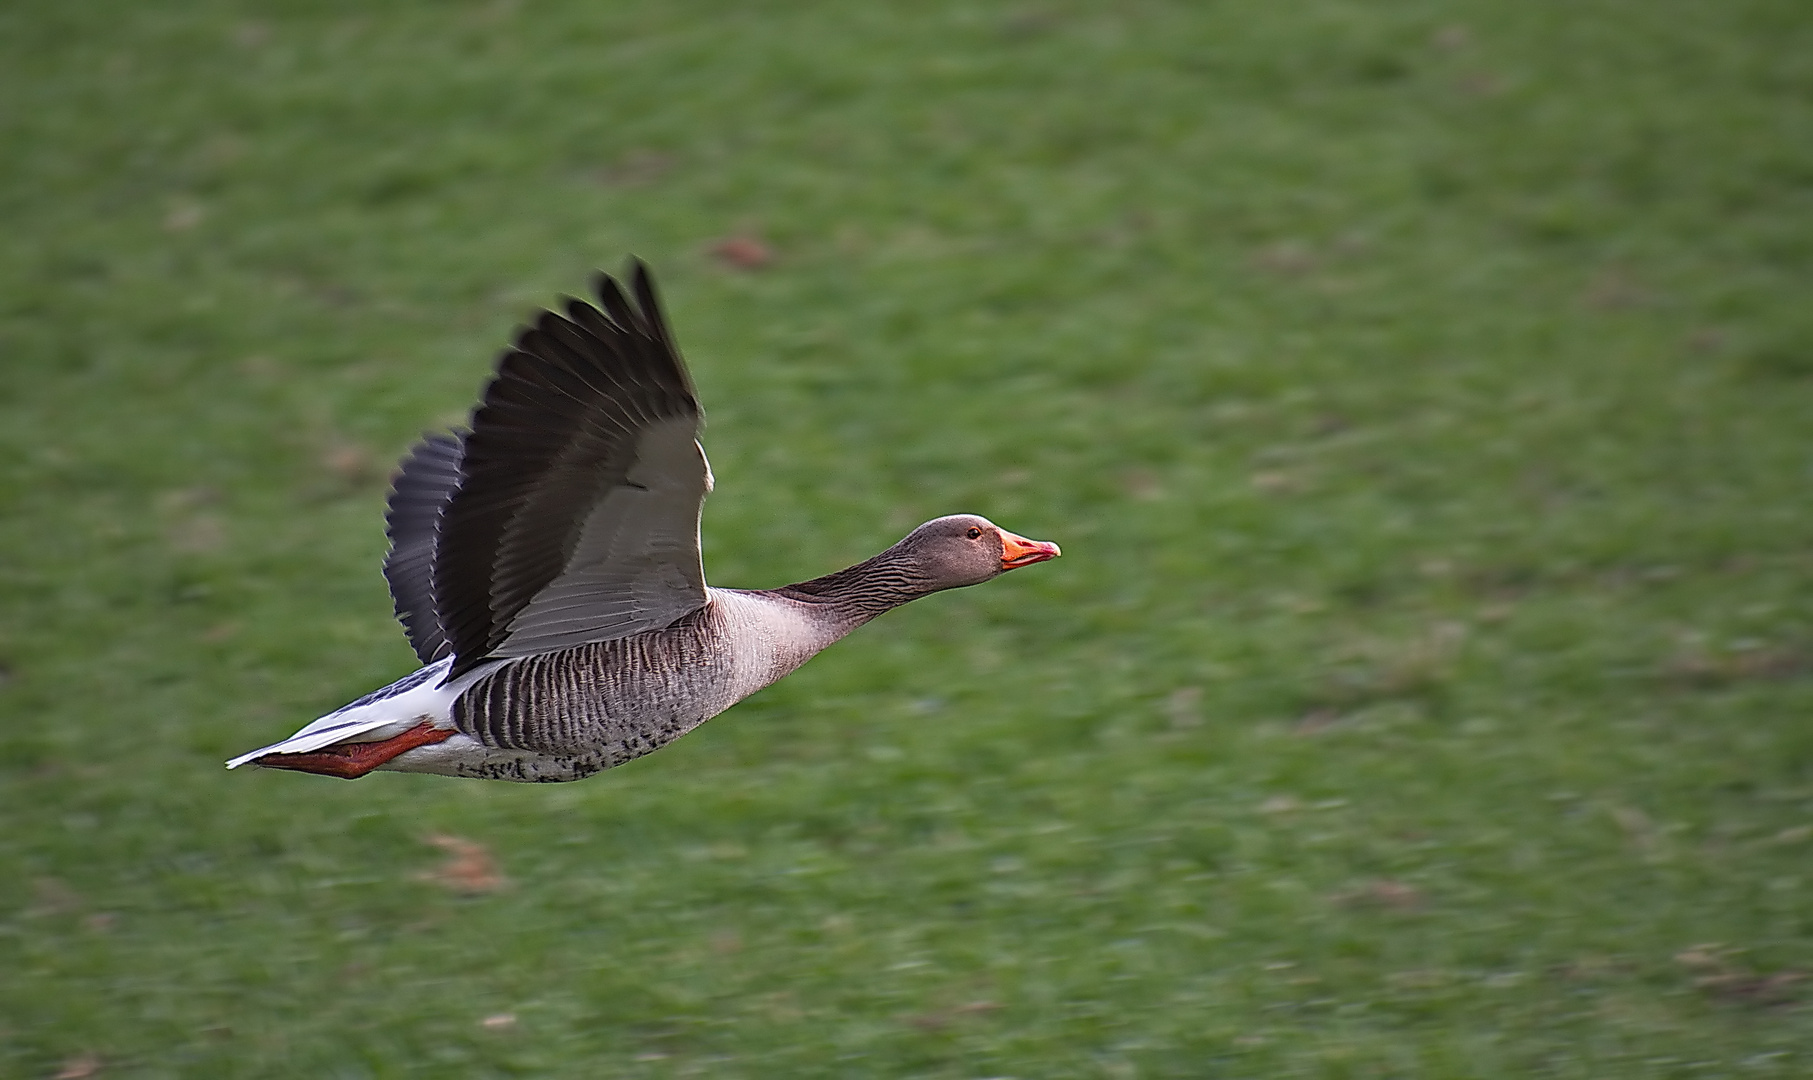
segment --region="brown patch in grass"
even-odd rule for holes
[[[1632,277],[1629,272],[1621,268],[1609,268],[1598,273],[1589,284],[1582,298],[1587,306],[1596,310],[1608,311],[1629,309],[1644,306],[1652,302],[1654,298],[1651,292]]]
[[[932,1010],[907,1017],[907,1022],[921,1030],[932,1031],[940,1030],[964,1019],[984,1016],[999,1010],[1004,1006],[990,1000],[976,1000],[945,1009]]]
[[[1292,734],[1305,737],[1319,734],[1339,724],[1343,717],[1337,710],[1326,708],[1313,708],[1304,714],[1292,727]]]
[[[664,177],[672,170],[677,162],[673,155],[646,149],[637,149],[625,154],[615,162],[597,171],[596,178],[599,182],[610,186],[625,187],[635,187],[651,183]]]
[[[187,231],[200,224],[207,214],[201,205],[191,202],[182,202],[172,207],[164,217],[162,224],[165,231],[174,233]]]
[[[70,915],[81,911],[85,905],[81,896],[61,880],[53,877],[38,877],[33,882],[34,903],[26,912],[27,916],[38,917]]]
[[[236,25],[231,36],[234,44],[244,49],[255,49],[267,43],[271,37],[271,29],[268,23],[257,21],[248,21]]]
[[[1483,98],[1495,97],[1504,91],[1505,83],[1500,77],[1485,72],[1476,72],[1464,76],[1457,82],[1457,89],[1467,96]]]
[[[1555,977],[1569,981],[1588,981],[1629,976],[1637,970],[1636,966],[1623,958],[1601,955],[1587,955],[1551,967],[1548,972]]]
[[[1181,730],[1198,727],[1202,724],[1201,707],[1203,692],[1201,686],[1187,686],[1176,689],[1169,694],[1165,703],[1165,712],[1173,729]]]
[[[1807,973],[1791,969],[1770,973],[1757,972],[1740,965],[1735,958],[1735,951],[1714,942],[1692,946],[1673,957],[1676,962],[1693,973],[1693,985],[1709,996],[1729,1003],[1763,1008],[1787,1006],[1800,1000],[1799,985],[1808,979]]]
[[[754,270],[766,267],[774,261],[774,254],[771,248],[761,240],[749,235],[738,235],[719,240],[710,246],[709,252],[721,263],[737,270]]]
[[[1714,327],[1704,327],[1691,332],[1685,342],[1687,349],[1697,354],[1713,354],[1723,351],[1729,342],[1729,335],[1721,329]]]
[[[226,538],[225,523],[219,516],[211,514],[197,514],[171,526],[167,532],[168,541],[174,550],[187,554],[205,554],[217,551],[224,546]]]
[[[102,1070],[104,1063],[100,1056],[91,1052],[82,1054],[64,1061],[55,1075],[55,1080],[83,1080],[94,1076]]]
[[[1501,601],[1496,601],[1483,604],[1476,614],[1477,620],[1483,623],[1492,624],[1504,622],[1512,616],[1516,609],[1515,604]]]
[[[1133,498],[1142,501],[1156,501],[1164,497],[1164,489],[1157,475],[1148,469],[1132,469],[1122,476],[1122,485]]]
[[[446,834],[432,834],[423,841],[448,853],[449,857],[440,867],[420,875],[422,879],[430,881],[462,895],[481,895],[499,891],[508,885],[487,848],[473,841]]]
[[[1311,434],[1317,437],[1327,438],[1344,432],[1352,428],[1352,422],[1340,413],[1325,412],[1318,415],[1314,420],[1311,426]]]
[[[1287,494],[1302,490],[1305,485],[1300,477],[1283,470],[1260,470],[1249,475],[1249,485],[1256,491],[1267,494]]]
[[[733,955],[742,951],[744,947],[744,943],[739,933],[734,930],[721,930],[713,933],[709,939],[709,947],[714,954],[721,956]]]
[[[222,548],[226,539],[226,524],[219,516],[204,509],[221,501],[221,493],[213,487],[202,485],[194,487],[163,492],[156,500],[157,510],[170,518],[165,530],[166,540],[175,551],[190,554],[205,554]]]
[[[1393,988],[1409,990],[1430,990],[1445,987],[1454,981],[1450,973],[1437,969],[1413,969],[1394,973],[1387,976],[1387,981]]]
[[[166,513],[178,513],[218,503],[222,497],[219,490],[206,484],[193,487],[167,491],[158,496],[156,502],[159,510]]]
[[[1633,845],[1646,855],[1655,854],[1662,848],[1663,836],[1651,818],[1641,810],[1633,807],[1619,805],[1610,807],[1611,816]]]
[[[200,635],[200,640],[208,644],[220,644],[232,639],[240,633],[243,628],[243,624],[236,620],[229,620],[209,628]]]
[[[324,448],[319,459],[323,467],[338,480],[350,486],[360,486],[378,477],[380,470],[371,451],[355,442],[335,440]]]
[[[1723,652],[1694,648],[1678,652],[1665,663],[1663,673],[1668,680],[1686,686],[1706,688],[1748,681],[1767,681],[1793,678],[1813,671],[1813,657],[1804,649],[1782,646]]]
[[[1471,43],[1471,33],[1465,25],[1452,24],[1440,28],[1431,35],[1431,44],[1435,49],[1445,52],[1453,52],[1461,50]]]
[[[1434,692],[1446,683],[1469,630],[1463,622],[1444,621],[1432,624],[1422,633],[1406,641],[1375,639],[1356,641],[1335,658],[1334,669],[1313,696],[1311,711],[1326,710],[1341,713],[1375,702],[1420,696]]]
[[[1426,907],[1427,897],[1423,891],[1410,884],[1392,879],[1374,879],[1354,888],[1334,894],[1330,899],[1339,906],[1380,908],[1400,911],[1418,911]]]
[[[1283,276],[1300,276],[1318,269],[1323,261],[1305,244],[1294,241],[1282,241],[1267,246],[1254,253],[1250,261],[1256,269]]]
[[[1696,978],[1695,985],[1714,997],[1734,1003],[1762,1007],[1782,1006],[1794,1003],[1800,996],[1798,987],[1807,977],[1805,973],[1794,971],[1784,971],[1766,975],[1742,972],[1727,972]]]

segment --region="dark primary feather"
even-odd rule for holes
[[[449,647],[433,600],[432,569],[437,532],[442,512],[459,484],[462,446],[457,435],[432,433],[424,438],[404,461],[392,489],[387,510],[387,533],[391,545],[383,567],[393,595],[396,614],[423,665],[444,656]]]
[[[637,263],[632,280],[639,304],[633,309],[614,280],[599,274],[597,285],[602,310],[571,300],[565,316],[546,311],[501,359],[465,438],[460,482],[441,519],[432,568],[433,599],[441,627],[455,657],[450,679],[476,666],[504,642],[512,619],[565,570],[591,512],[616,488],[624,486],[636,459],[638,438],[654,423],[681,419],[697,429],[699,410],[689,377],[666,328],[645,267]]]

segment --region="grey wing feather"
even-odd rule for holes
[[[458,437],[451,434],[432,434],[425,437],[405,459],[394,482],[387,509],[387,532],[391,545],[383,567],[392,592],[396,614],[423,665],[445,656],[450,649],[433,601],[432,566],[440,519],[460,480],[460,462],[464,450]]]
[[[701,420],[691,380],[667,330],[645,268],[634,265],[634,308],[614,279],[598,276],[599,307],[571,300],[564,315],[545,312],[501,359],[465,439],[460,482],[442,517],[431,570],[435,607],[455,657],[450,679],[492,656],[524,656],[661,628],[704,605],[706,594],[698,547],[698,517],[711,475],[696,438]]]

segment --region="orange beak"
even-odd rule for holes
[[[1003,546],[1002,567],[1004,571],[1045,561],[1058,557],[1062,552],[1056,543],[1031,540],[1004,530],[999,530]]]

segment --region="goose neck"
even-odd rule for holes
[[[830,574],[775,590],[780,594],[821,611],[830,621],[847,624],[852,627],[936,590],[929,578],[913,559],[896,546],[862,562]]]

